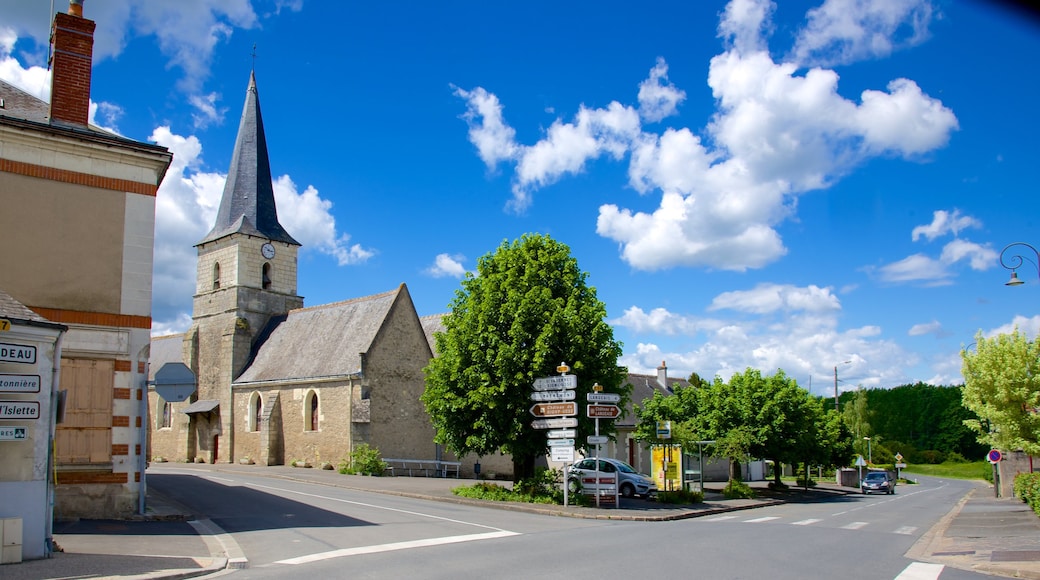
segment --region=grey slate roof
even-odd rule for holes
[[[367,353],[395,302],[408,295],[406,286],[402,284],[396,290],[341,302],[292,310],[284,319],[272,321],[273,328],[264,329],[267,337],[259,347],[252,362],[242,374],[234,380],[234,384],[258,382],[344,377],[361,372],[361,353]]]
[[[0,290],[0,317],[8,320],[15,324],[20,323],[31,326],[44,327],[63,330],[67,330],[67,326],[57,323],[52,322],[33,311],[15,299],[4,291]]]
[[[642,406],[643,402],[650,399],[658,392],[665,396],[672,395],[677,386],[684,387],[690,385],[686,379],[667,377],[667,386],[662,386],[655,375],[638,374],[628,373],[626,383],[633,385],[629,403],[626,409],[626,414],[624,418],[617,421],[616,425],[622,427],[634,427],[638,419],[634,412],[634,406]]]
[[[247,94],[230,167],[214,227],[204,238],[199,245],[236,233],[240,233],[295,245],[300,245],[282,226],[278,220],[269,159],[255,78],[255,74],[251,72]]]
[[[3,100],[3,106],[0,110],[0,116],[10,117],[27,120],[39,123],[49,123],[49,104],[7,82],[0,80],[0,96]]]
[[[150,345],[149,366],[148,381],[154,381],[155,373],[165,364],[171,362],[183,362],[182,356],[182,349],[184,334],[174,334],[151,338]]]
[[[434,332],[441,332],[445,331],[445,326],[443,320],[448,314],[437,314],[420,317],[420,321],[432,353],[436,356],[437,352],[434,337]]]

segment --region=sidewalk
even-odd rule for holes
[[[111,578],[143,580],[173,579],[197,577],[236,567],[236,554],[228,555],[206,520],[194,520],[188,510],[149,490],[146,514],[131,521],[85,520],[55,524],[54,539],[62,551],[47,559],[0,566],[0,576],[6,580],[35,580],[61,578]],[[342,475],[334,471],[277,466],[265,467],[235,465],[172,464],[161,467],[230,473],[254,473],[263,469],[263,475],[357,490],[541,514],[549,516],[645,521],[669,521],[790,502],[823,501],[836,494],[843,495],[855,491],[824,483],[809,490],[793,489],[777,494],[765,488],[767,482],[753,482],[761,497],[753,500],[728,500],[708,486],[705,503],[689,506],[676,506],[640,500],[621,500],[620,508],[585,508],[472,500],[452,495],[451,488],[472,484],[473,480],[408,477],[370,477]],[[907,556],[914,559],[990,574],[1040,580],[1040,519],[1023,503],[1016,499],[994,499],[982,488],[972,491],[913,546]]]

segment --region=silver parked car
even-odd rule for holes
[[[599,458],[599,472],[603,474],[617,474],[618,493],[625,498],[636,496],[647,498],[653,497],[657,492],[656,483],[650,476],[638,473],[632,466],[623,461],[610,458]],[[568,483],[570,491],[575,492],[579,487],[578,483],[586,479],[591,482],[595,481],[596,463],[596,458],[586,458],[574,464],[570,469],[568,477]]]

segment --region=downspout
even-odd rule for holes
[[[55,449],[56,426],[57,420],[57,407],[60,385],[60,366],[63,339],[65,331],[61,329],[55,342],[54,355],[52,359],[52,383],[50,397],[50,417],[47,468],[47,479],[45,535],[45,558],[51,558],[54,546],[53,537],[53,524],[55,495],[57,480]]]
[[[146,499],[147,489],[146,476],[148,445],[148,437],[151,427],[148,415],[148,393],[147,378],[149,374],[149,363],[145,362],[144,373],[139,382],[140,394],[139,415],[141,419],[141,426],[138,430],[138,443],[140,451],[138,455],[138,472],[140,476],[138,504],[138,514],[144,515],[146,510]],[[150,357],[150,342],[147,348]],[[141,364],[139,353],[137,363]]]

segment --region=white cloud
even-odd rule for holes
[[[727,309],[758,314],[764,314],[779,311],[827,312],[841,310],[840,302],[829,288],[822,288],[812,285],[806,287],[761,283],[751,290],[726,292],[715,297],[708,310],[718,310]]]
[[[952,264],[967,259],[971,268],[975,270],[985,270],[994,266],[998,258],[997,253],[989,247],[981,245],[966,240],[956,239],[944,245],[940,258],[943,263]]]
[[[654,308],[648,313],[635,305],[627,309],[621,317],[609,321],[612,325],[625,328],[637,333],[693,336],[703,330],[715,330],[722,324],[718,321],[709,319],[700,319],[673,313],[663,308]]]
[[[893,263],[880,267],[878,271],[882,280],[889,282],[902,282],[925,281],[930,285],[947,285],[956,272],[950,267],[965,260],[972,270],[986,270],[994,266],[998,259],[997,253],[988,245],[982,245],[956,237],[944,245],[940,254],[937,258],[918,253]],[[959,210],[950,211],[938,210],[933,213],[933,219],[931,223],[914,227],[911,236],[914,242],[924,238],[930,241],[948,234],[956,236],[966,228],[982,228],[982,223],[974,217],[960,214]]]
[[[912,241],[918,241],[922,236],[931,241],[938,237],[948,234],[956,236],[962,231],[969,228],[980,228],[983,223],[971,216],[963,215],[956,209],[951,212],[944,210],[937,210],[933,212],[933,219],[931,223],[914,227],[911,234]]]
[[[882,280],[888,282],[907,282],[923,280],[928,281],[933,285],[941,285],[948,284],[951,273],[943,263],[937,260],[919,253],[914,254],[896,262],[880,267],[878,271]]]
[[[177,332],[185,330],[186,313],[191,311],[190,299],[195,292],[196,254],[194,247],[212,228],[227,174],[203,171],[202,145],[195,136],[185,137],[172,133],[168,127],[158,127],[148,139],[170,149],[173,154],[173,161],[156,196],[156,229],[154,253],[153,296],[153,329]],[[349,236],[337,230],[331,202],[320,197],[317,189],[310,185],[301,193],[290,177],[284,174],[273,182],[279,220],[289,233],[303,245],[302,252],[315,251],[332,257],[341,266],[362,263],[374,255],[374,251],[357,244],[349,245]]]
[[[477,148],[481,160],[492,170],[502,161],[514,158],[518,151],[518,146],[515,142],[515,130],[504,123],[502,111],[503,107],[496,96],[479,87],[471,91],[453,87],[455,95],[467,101],[468,111],[461,116],[469,125],[469,139]]]
[[[203,129],[214,123],[218,124],[222,122],[228,109],[217,105],[221,95],[215,93],[210,93],[206,95],[191,95],[188,100],[190,105],[196,109],[196,113],[192,115],[195,129]]]
[[[442,253],[435,257],[434,264],[426,270],[427,274],[437,278],[444,277],[451,277],[460,279],[465,275],[466,271],[462,263],[466,257],[459,255],[450,255],[446,253]]]
[[[776,228],[795,213],[798,195],[831,186],[868,158],[893,155],[914,159],[945,145],[958,124],[953,112],[907,79],[892,80],[884,91],[864,90],[858,103],[839,95],[837,73],[817,67],[798,77],[796,64],[776,63],[765,50],[774,4],[761,0],[733,0],[724,11],[718,30],[730,49],[711,60],[708,81],[718,106],[703,140],[690,128],[666,128],[660,134],[644,130],[636,110],[614,101],[605,109],[580,108],[574,122],[555,121],[541,141],[529,146],[515,143],[515,131],[502,121],[499,99],[482,88],[455,92],[469,103],[470,138],[489,167],[506,160],[517,161],[511,206],[522,209],[532,202],[531,192],[583,170],[587,161],[608,154],[617,160],[629,155],[628,183],[641,194],[661,191],[660,208],[649,212],[630,210],[615,202],[602,205],[597,220],[597,233],[619,243],[622,258],[637,269],[652,270],[682,266],[742,271],[775,262],[787,252]],[[662,85],[667,65],[661,58],[640,86],[640,110],[647,121],[672,110],[682,92],[671,85]]]
[[[841,376],[840,388],[844,391],[858,386],[890,386],[906,380],[902,372],[918,363],[917,357],[886,337],[879,326],[869,325],[843,330],[838,327],[841,305],[830,289],[815,286],[799,287],[777,284],[762,284],[749,291],[718,294],[707,309],[716,311],[716,317],[704,318],[671,312],[663,308],[654,308],[648,312],[637,306],[629,307],[621,317],[609,322],[616,327],[638,334],[652,333],[683,338],[673,342],[681,347],[667,350],[652,342],[639,342],[633,351],[628,348],[621,362],[633,372],[652,374],[662,360],[666,361],[672,376],[687,376],[692,372],[709,379],[717,375],[725,379],[749,367],[771,373],[781,368],[804,387],[816,394],[830,394],[833,388],[833,368],[838,365]],[[687,339],[694,339],[698,342],[692,347]]]
[[[516,171],[517,180],[514,184],[512,205],[518,210],[524,210],[530,202],[530,190],[556,182],[562,175],[580,173],[584,168],[586,161],[597,158],[606,152],[617,160],[622,158],[640,132],[639,114],[634,109],[612,101],[606,109],[591,109],[581,106],[573,122],[567,124],[557,119],[547,131],[546,137],[534,145],[521,148]]]
[[[203,94],[200,89],[208,79],[215,49],[227,42],[238,29],[250,30],[260,25],[260,19],[254,11],[251,0],[194,0],[190,2],[157,2],[150,0],[125,0],[118,2],[86,2],[83,15],[95,22],[93,57],[95,63],[119,57],[134,37],[151,37],[167,60],[167,67],[181,70],[183,75],[178,83],[179,89],[188,95],[186,100],[198,110],[195,116],[196,128],[203,128],[211,123],[220,121],[226,109],[216,106],[213,93]],[[49,43],[49,6],[44,3],[18,2],[5,7],[5,25],[0,25],[0,55],[10,54],[18,37],[28,37],[34,39],[36,52],[22,55],[25,60],[45,67],[46,49]],[[46,68],[34,67],[27,72],[35,78],[19,79],[0,62],[0,77],[21,86],[44,86],[37,77],[46,73]],[[278,2],[274,11],[264,17],[276,16],[284,7],[295,12],[303,9],[302,1]],[[34,94],[48,101],[49,79],[44,94]]]
[[[928,38],[928,27],[932,19],[934,8],[929,0],[894,0],[874,1],[852,0],[827,0],[820,6],[807,12],[808,23],[799,33],[791,55],[794,60],[803,65],[824,65],[845,64],[861,60],[886,57],[896,50],[917,45]]]
[[[650,122],[656,122],[675,114],[679,105],[686,97],[686,93],[678,89],[668,81],[667,73],[668,67],[663,58],[658,57],[656,66],[651,70],[649,77],[640,84],[638,95],[640,116]]]
[[[999,327],[988,330],[983,332],[985,337],[990,338],[1000,334],[1008,334],[1017,328],[1022,333],[1034,340],[1040,336],[1040,315],[1035,315],[1031,317],[1027,317],[1020,315],[1016,315],[1010,322]]]
[[[914,324],[908,331],[908,336],[920,336],[929,334],[933,334],[937,337],[942,337],[949,336],[948,332],[944,330],[942,324],[936,320],[926,323]]]

